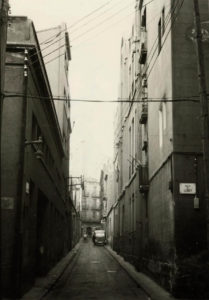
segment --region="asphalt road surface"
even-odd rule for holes
[[[95,299],[104,300],[131,300],[133,299],[146,300],[150,299],[134,281],[129,276],[121,267],[118,263],[103,246],[94,246],[90,239],[86,242],[82,242],[79,253],[73,262],[69,266],[60,279],[48,295],[43,299],[50,300],[66,300],[70,299],[81,300]]]

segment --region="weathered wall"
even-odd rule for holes
[[[3,239],[2,258],[4,262],[3,269],[3,287],[6,295],[18,295],[30,288],[36,275],[46,273],[71,247],[69,223],[66,219],[66,203],[67,199],[66,188],[66,167],[63,166],[65,159],[62,143],[53,102],[40,100],[38,96],[50,97],[50,89],[43,66],[34,54],[33,50],[29,50],[28,56],[29,60],[28,81],[26,108],[26,127],[23,121],[23,97],[6,98],[4,116],[3,114],[2,157],[3,163],[1,173],[4,200],[2,233]],[[14,46],[9,45],[7,52],[6,90],[12,93],[24,94],[23,75],[24,46],[17,51]],[[9,37],[9,41],[20,38],[21,43],[27,38],[32,47],[36,40],[31,23],[25,18],[13,19],[13,22],[20,22],[18,28],[19,32],[16,37],[13,32]],[[35,141],[41,136],[44,142],[39,148],[42,152],[42,156],[36,157],[37,145],[28,145],[23,148],[21,134],[28,141]],[[20,166],[24,167],[23,176],[17,172]],[[38,74],[34,68],[34,64],[38,64]],[[22,191],[20,196],[20,188],[22,184]]]

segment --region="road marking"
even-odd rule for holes
[[[99,261],[92,261],[93,264],[97,264],[101,262]]]

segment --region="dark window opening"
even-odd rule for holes
[[[161,24],[161,20],[160,18],[158,25],[158,55],[160,53],[162,45],[162,39]]]

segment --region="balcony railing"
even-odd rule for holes
[[[141,114],[140,118],[139,122],[140,120],[140,124],[146,124],[148,115],[148,103],[143,103],[142,106]]]
[[[139,63],[141,64],[145,64],[147,56],[147,49],[144,42],[143,44],[142,42],[140,52]]]
[[[139,167],[139,191],[142,193],[144,193],[148,192],[149,188],[149,183],[148,170],[148,166],[146,165],[142,165],[140,166]]]

